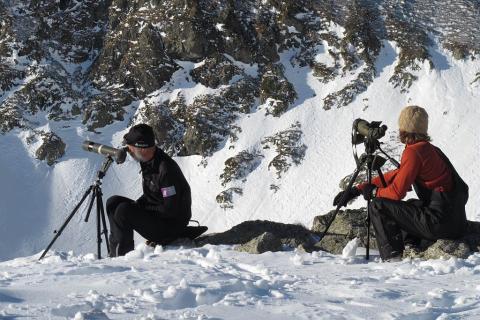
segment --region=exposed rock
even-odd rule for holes
[[[48,165],[51,166],[56,163],[58,159],[62,157],[65,153],[66,146],[59,136],[52,132],[45,132],[41,131],[36,134],[42,139],[42,143],[35,153],[36,158],[40,160],[46,160]]]
[[[219,203],[221,208],[226,209],[232,209],[233,207],[233,202],[234,194],[241,195],[239,196],[243,195],[243,191],[242,188],[236,187],[232,187],[225,190],[223,191],[216,196],[216,202]]]
[[[462,258],[466,258],[475,252],[480,252],[480,222],[472,221],[467,221],[467,226],[466,235],[462,238],[453,240],[449,239],[442,239],[434,242],[422,241],[420,248],[410,248],[404,251],[403,257],[428,259],[451,258],[451,257]]]
[[[275,117],[278,117],[287,111],[288,107],[292,104],[297,97],[296,91],[291,83],[284,77],[282,66],[280,65],[268,65],[262,76],[260,87],[260,97],[261,103],[268,103],[266,115],[271,114]]]
[[[230,125],[238,117],[239,105],[228,103],[223,97],[214,95],[203,95],[196,97],[193,103],[187,108],[187,112],[185,120],[186,128],[184,139],[185,155],[201,155],[205,157],[210,155],[219,148],[220,144],[224,141],[226,136],[234,133]]]
[[[420,2],[385,0],[381,6],[371,1],[319,1],[189,0],[143,1],[105,0],[63,1],[37,0],[28,2],[3,0],[0,5],[0,131],[5,132],[15,127],[34,129],[37,125],[32,115],[45,111],[49,120],[57,121],[83,117],[83,121],[89,130],[96,131],[131,114],[126,114],[143,100],[150,100],[145,113],[152,117],[157,110],[161,114],[156,121],[166,121],[167,127],[163,132],[157,124],[157,133],[174,146],[168,152],[180,155],[201,155],[207,157],[220,148],[228,137],[234,140],[239,129],[233,126],[237,113],[249,113],[259,101],[267,105],[267,114],[280,117],[294,103],[297,95],[293,86],[286,78],[279,62],[280,54],[287,50],[293,54],[289,62],[293,66],[310,67],[321,82],[329,82],[354,73],[356,78],[336,92],[325,92],[324,109],[347,105],[368,88],[376,74],[375,65],[383,40],[394,41],[401,52],[390,82],[404,92],[416,80],[416,71],[427,61],[431,61],[428,51],[431,44],[428,35],[434,35],[442,47],[461,60],[480,53],[478,5],[471,1],[461,2],[438,0]],[[172,74],[181,68],[178,61],[204,62],[191,73],[195,80],[213,88],[224,87],[213,96],[200,97],[177,113],[172,101],[153,102],[150,95],[160,90],[168,93]],[[322,50],[333,58],[332,65],[314,60]],[[258,68],[259,79],[246,76],[246,68]],[[251,65],[242,70],[243,65],[232,60]]]
[[[124,118],[125,111],[122,107],[129,104],[133,101],[134,97],[124,90],[119,90],[116,88],[112,87],[108,93],[104,94],[95,95],[88,101],[83,114],[83,123],[87,125],[88,130],[93,131],[99,128],[101,128],[112,123],[116,120],[123,120]]]
[[[12,105],[9,106],[5,106],[1,108],[0,109],[0,132],[5,133],[11,130],[16,127],[21,127],[22,120],[23,118],[18,108]]]
[[[430,42],[427,33],[411,21],[403,20],[402,16],[393,14],[390,14],[386,19],[387,34],[390,39],[396,42],[400,49],[399,58],[393,74],[389,81],[396,87],[400,87],[401,92],[407,92],[412,84],[417,78],[413,73],[416,71],[420,70],[423,61],[428,60],[433,67],[428,50]]]
[[[132,19],[121,25],[106,38],[102,52],[92,67],[91,76],[96,86],[106,91],[107,87],[114,85],[120,86],[127,90],[131,90],[135,97],[142,98],[148,94],[159,88],[166,82],[170,80],[172,74],[180,68],[167,54],[159,31],[151,24],[147,22],[140,22]],[[136,29],[131,27],[135,25],[139,26]],[[122,36],[118,37],[119,32]]]
[[[361,3],[356,1],[348,4],[348,9],[347,18],[345,22],[345,35],[341,42],[341,47],[340,54],[344,62],[343,72],[348,72],[358,68],[362,60],[365,66],[355,79],[342,89],[336,92],[328,94],[324,99],[324,109],[328,110],[334,107],[341,107],[350,104],[355,98],[359,94],[367,90],[368,86],[373,82],[376,72],[374,64],[382,46],[381,43],[381,35],[379,30],[381,22],[377,7],[372,4],[365,2]],[[351,50],[352,45],[357,51]]]
[[[255,96],[258,92],[256,80],[247,76],[221,90],[217,93],[197,96],[191,104],[187,105],[185,99],[180,92],[173,101],[158,101],[154,95],[145,99],[143,104],[133,121],[134,123],[141,122],[148,123],[153,127],[160,144],[167,153],[180,156],[197,155],[208,157],[220,148],[227,138],[236,141],[240,128],[232,124],[240,113],[250,112],[255,102]],[[108,110],[103,114],[110,115],[108,119],[113,119],[112,110]]]
[[[272,252],[281,251],[282,247],[282,243],[280,239],[276,237],[273,233],[266,232],[244,244],[242,244],[236,247],[235,250],[248,253],[255,254],[259,254],[270,251]]]
[[[245,179],[248,174],[254,170],[260,163],[263,156],[256,149],[251,152],[244,150],[235,156],[230,158],[225,161],[225,166],[223,172],[220,176],[222,182],[222,186],[227,186],[225,185],[233,180],[238,180]]]
[[[340,210],[331,225],[326,235],[324,236],[323,235],[328,224],[331,220],[335,211],[331,211],[325,215],[321,216],[316,216],[313,221],[312,231],[318,234],[323,236],[322,240],[319,243],[315,244],[315,247],[334,254],[341,254],[344,247],[349,241],[355,238],[359,238],[364,247],[366,246],[367,240],[366,215],[366,208],[354,210],[348,209],[344,211]],[[374,249],[377,248],[376,241],[374,236],[373,227],[371,227],[370,242],[370,248]]]
[[[204,63],[199,67],[192,70],[190,74],[194,81],[198,82],[208,87],[215,88],[221,85],[227,85],[234,76],[240,74],[241,70],[237,67],[229,60],[222,55],[217,54],[210,58],[205,59]]]
[[[313,70],[313,75],[318,78],[321,82],[326,83],[327,83],[335,79],[338,74],[338,73],[337,69],[333,67],[329,67],[322,63],[317,62],[313,62],[311,66]]]
[[[300,122],[297,122],[288,129],[277,133],[262,140],[263,149],[267,149],[274,146],[277,154],[269,164],[267,168],[274,167],[278,178],[280,178],[282,174],[288,171],[292,164],[299,165],[304,158],[307,146],[301,142],[302,134]]]
[[[257,78],[253,78],[249,76],[244,76],[242,79],[234,83],[224,90],[221,94],[229,103],[234,104],[238,106],[238,110],[242,113],[250,113],[256,102],[256,99],[259,95],[259,81]]]
[[[475,79],[470,83],[473,84],[477,82],[480,83],[480,72],[478,72],[475,77]]]
[[[228,245],[239,244],[244,244],[256,238],[265,233],[269,233],[281,240],[282,244],[295,248],[304,243],[308,247],[312,246],[316,239],[315,235],[311,231],[300,225],[279,223],[275,222],[257,220],[255,221],[246,221],[239,224],[227,231],[220,233],[202,236],[196,239],[196,243],[199,245],[212,244],[217,245],[224,244]]]
[[[323,237],[321,241],[311,246],[306,248],[307,251],[322,250],[335,254],[341,254],[343,249],[348,242],[355,238],[359,238],[364,248],[366,244],[366,208],[355,210],[340,210],[330,227],[327,234]],[[435,241],[429,241],[423,240],[418,248],[406,248],[403,255],[404,257],[428,259],[448,258],[450,257],[465,258],[474,252],[480,251],[480,222],[476,222],[468,221],[468,227],[465,236],[460,239],[453,240],[443,239]],[[327,225],[333,216],[334,210],[325,215],[315,217],[313,222],[312,231],[322,236]],[[377,245],[373,226],[371,228],[370,249],[377,249]]]
[[[184,148],[181,155],[201,155],[205,157],[209,156],[220,147],[228,136],[234,142],[237,138],[236,133],[242,130],[238,127],[231,124],[238,118],[239,113],[249,112],[254,103],[257,90],[253,89],[255,85],[255,79],[246,76],[245,78],[222,90],[218,95],[210,94],[197,96],[191,105],[187,106],[183,115],[176,114],[184,124],[186,129],[183,139]]]
[[[405,250],[402,257],[429,259],[450,258],[452,257],[465,259],[471,254],[473,253],[470,248],[466,241],[460,240],[448,240],[443,239],[435,241],[432,245],[427,247],[424,251],[419,251],[410,248]]]
[[[185,125],[177,119],[181,118],[174,116],[175,112],[183,112],[186,108],[183,96],[172,102],[166,102],[158,104],[147,99],[144,106],[134,119],[134,123],[144,123],[149,124],[153,128],[158,144],[162,149],[164,151],[171,156],[177,155],[182,151],[183,145],[183,138],[185,131]]]
[[[243,150],[237,155],[226,160],[223,172],[220,176],[220,178],[224,187],[228,184],[234,182],[240,182],[242,183],[246,181],[246,177],[259,165],[263,156],[256,150],[251,151]],[[217,195],[216,200],[223,209],[233,209],[233,197],[234,193],[241,196],[243,193],[242,189],[238,187],[231,187]]]

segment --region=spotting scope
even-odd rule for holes
[[[86,151],[97,153],[105,156],[109,156],[113,158],[117,164],[122,164],[120,163],[126,162],[125,161],[127,154],[126,147],[118,149],[113,147],[100,144],[91,141],[85,140],[82,145],[82,148]]]

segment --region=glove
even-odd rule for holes
[[[364,199],[368,201],[374,198],[373,192],[377,187],[376,185],[372,184],[366,184],[363,188],[361,192],[363,195]],[[375,192],[376,194],[376,191]]]
[[[345,206],[346,206],[348,202],[359,196],[361,194],[360,190],[354,187],[353,187],[349,190],[347,190],[339,192],[335,197],[333,203],[334,207],[340,205],[340,207]],[[344,200],[341,202],[339,201]]]

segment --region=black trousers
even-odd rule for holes
[[[106,209],[110,225],[111,232],[109,237],[110,247],[110,256],[112,257],[124,255],[128,252],[134,249],[134,236],[133,231],[137,232],[147,240],[156,241],[166,237],[171,237],[181,233],[185,229],[186,225],[175,220],[162,218],[161,213],[153,211],[147,210],[142,207],[133,200],[122,196],[112,196],[107,200]]]
[[[444,207],[433,208],[423,206],[421,200],[405,201],[398,201],[382,198],[375,198],[371,200],[370,209],[371,221],[374,228],[377,242],[381,258],[385,260],[401,254],[404,250],[404,239],[408,238],[417,240],[421,239],[432,240],[436,240],[444,238],[458,238],[462,233],[462,224],[456,223],[454,218],[455,210],[450,207]]]

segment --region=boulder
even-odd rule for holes
[[[314,233],[303,226],[294,224],[287,224],[269,221],[256,220],[254,221],[245,221],[227,231],[221,233],[211,234],[199,237],[194,241],[201,246],[207,244],[219,245],[223,244],[228,245],[241,244],[245,244],[258,237],[264,235],[263,240],[258,239],[257,243],[267,242],[276,243],[269,234],[267,237],[264,233],[268,233],[279,239],[282,244],[294,248],[302,245],[309,247],[313,246],[317,239]],[[273,245],[257,244],[256,246],[254,241],[249,245],[244,247],[259,247],[261,248],[270,247]]]
[[[340,211],[332,223],[326,235],[323,236],[326,226],[333,217],[334,211],[331,211],[325,215],[315,217],[313,222],[312,231],[323,237],[319,242],[310,247],[306,247],[306,251],[322,250],[334,254],[341,254],[344,247],[351,240],[357,237],[361,242],[361,246],[365,247],[366,243],[366,229],[365,224],[366,212],[366,208]],[[480,222],[468,221],[467,226],[466,235],[459,239],[442,239],[435,241],[431,241],[423,240],[420,246],[416,248],[407,247],[404,252],[403,257],[408,258],[434,259],[455,257],[458,258],[466,258],[473,253],[480,251]],[[370,249],[378,249],[373,228],[371,226],[370,243]]]
[[[65,150],[66,146],[65,144],[59,136],[52,132],[41,132],[40,136],[43,141],[39,148],[36,150],[35,155],[37,159],[42,160],[46,160],[48,165],[51,166],[61,157],[65,154]]]
[[[367,240],[366,217],[366,208],[362,208],[360,209],[354,209],[340,210],[331,225],[326,235],[324,237],[323,234],[328,224],[333,217],[335,211],[331,211],[325,215],[315,217],[313,222],[312,231],[322,236],[323,237],[321,241],[315,244],[315,248],[335,254],[341,254],[344,247],[349,241],[355,238],[359,238],[363,246],[366,246]],[[372,226],[370,237],[370,248],[375,249],[377,248],[376,241],[374,235],[373,228]]]
[[[269,251],[273,252],[277,251],[281,251],[282,247],[282,241],[272,233],[266,232],[244,244],[242,244],[236,247],[235,250],[254,254],[260,254]]]
[[[467,221],[467,226],[466,235],[459,239],[442,239],[432,242],[422,243],[422,247],[414,249],[409,248],[404,251],[403,257],[429,259],[450,258],[452,257],[464,259],[475,252],[480,252],[480,222],[472,221]]]

